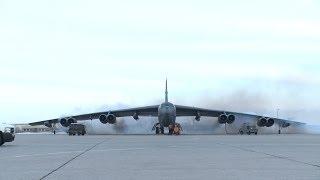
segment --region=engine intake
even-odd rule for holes
[[[274,125],[275,122],[273,118],[270,118],[267,120],[266,127],[270,127]]]
[[[111,124],[115,124],[116,122],[116,116],[112,114],[108,114],[107,117],[107,122]]]
[[[107,115],[103,114],[102,113],[99,117],[100,122],[103,124],[107,124]]]
[[[60,118],[60,123],[63,127],[67,127],[71,124],[69,124],[67,119],[66,118],[62,118],[61,120]]]
[[[260,118],[257,122],[257,126],[262,127],[266,126],[268,122],[266,118]]]
[[[229,115],[228,115],[227,119],[227,123],[230,124],[232,124],[235,120],[236,119],[235,115],[231,114]]]
[[[99,117],[100,122],[104,124],[108,124],[107,123],[111,124],[115,124],[116,120],[116,116],[112,114],[104,115],[106,114],[101,114]]]
[[[225,114],[221,114],[218,118],[218,122],[221,124],[225,124],[228,120],[228,116]]]

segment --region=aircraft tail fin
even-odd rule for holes
[[[166,83],[165,96],[165,101],[167,104],[168,100],[168,91],[167,84],[167,80],[166,78]]]

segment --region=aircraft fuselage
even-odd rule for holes
[[[171,125],[175,124],[176,116],[176,108],[173,104],[169,102],[165,102],[160,105],[158,109],[158,118],[160,125],[160,126],[165,127],[169,127],[167,126]]]

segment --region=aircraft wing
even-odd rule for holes
[[[29,123],[29,125],[34,126],[41,125],[45,125],[46,123],[55,124],[53,123],[58,123],[59,121],[59,119],[49,119],[51,120],[40,121]]]
[[[112,114],[117,117],[125,117],[132,116],[135,114],[139,116],[158,116],[158,105],[153,106],[148,106],[135,108],[123,109],[111,111],[105,111],[79,115],[65,117],[41,121],[30,123],[30,125],[44,125],[48,124],[59,123],[60,119],[65,118],[73,118],[77,121],[90,120],[94,119],[98,119],[101,114]],[[267,118],[272,118],[275,124],[278,124],[283,126],[298,125],[303,125],[304,123],[275,118],[250,114],[218,110],[207,109],[194,107],[176,105],[176,114],[179,118],[179,116],[195,116],[218,117],[222,114],[232,114],[236,116],[244,116],[253,118],[257,120],[262,117]]]
[[[73,118],[77,121],[90,120],[94,119],[98,119],[101,114],[112,114],[117,117],[123,117],[132,116],[136,113],[139,116],[158,116],[158,106],[156,105],[154,106],[148,106],[135,108],[123,109],[111,111],[108,111],[98,112],[86,114],[71,116],[64,117],[35,122],[31,123],[28,124],[33,126],[38,125],[45,125],[45,123],[50,123],[50,124],[54,123],[58,123],[60,119],[65,118]]]
[[[251,114],[242,113],[226,111],[218,110],[206,109],[202,108],[192,107],[186,106],[176,105],[176,113],[177,117],[180,116],[199,116],[214,117],[218,117],[222,114],[232,114],[236,116],[245,116],[255,118],[258,120],[258,119],[263,117],[266,118],[272,118],[275,122],[277,124],[285,126],[288,125],[301,125],[305,124],[305,123],[293,121],[282,119],[270,117],[263,116]]]

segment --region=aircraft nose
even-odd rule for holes
[[[170,114],[172,110],[168,107],[167,106],[165,110],[166,114]]]

